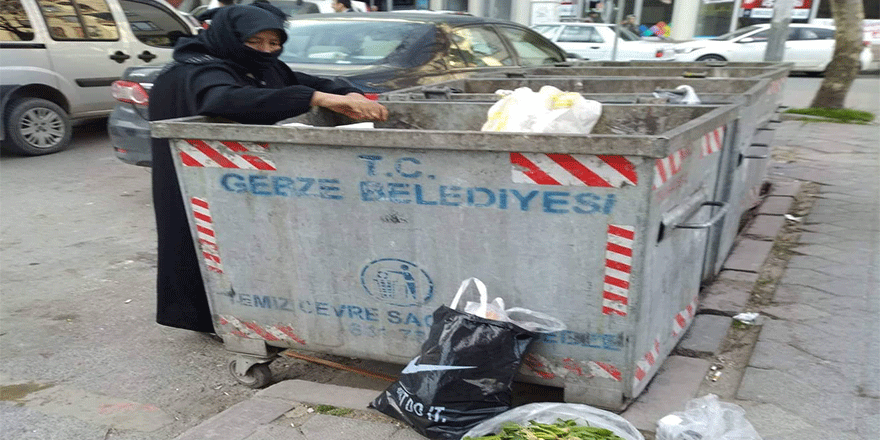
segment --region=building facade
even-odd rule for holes
[[[680,40],[717,36],[747,25],[770,22],[773,11],[773,0],[619,0],[622,10],[615,6],[615,0],[600,1],[582,0],[373,0],[381,9],[423,9],[463,11],[474,15],[506,19],[527,25],[550,21],[584,19],[591,11],[602,22],[615,22],[630,14],[635,15],[643,35],[661,35]],[[792,22],[827,22],[831,19],[830,0],[795,0]],[[864,0],[866,29],[880,21],[880,0]]]

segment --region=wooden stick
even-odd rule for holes
[[[370,377],[390,382],[394,382],[398,379],[395,377],[362,369],[315,357],[296,352],[288,349],[281,353],[289,357],[299,359],[333,368],[344,370]]]

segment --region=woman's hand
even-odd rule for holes
[[[358,93],[349,93],[345,95],[330,94],[316,91],[312,96],[311,105],[326,108],[330,110],[347,116],[352,119],[360,121],[383,121],[387,120],[388,114],[387,108],[380,104],[370,100]]]

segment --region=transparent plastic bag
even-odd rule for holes
[[[745,411],[738,405],[726,402],[721,402],[714,393],[690,400],[686,405],[685,411],[672,413],[660,419],[657,425],[656,440],[761,440],[761,437],[745,417]]]
[[[543,86],[537,93],[526,87],[519,88],[513,91],[500,90],[495,93],[503,97],[489,109],[487,121],[481,131],[589,134],[601,115],[602,104],[596,101],[586,99],[578,93],[562,91],[552,86]]]
[[[586,405],[578,404],[554,403],[533,403],[514,408],[478,424],[465,433],[463,438],[491,435],[500,431],[503,424],[509,422],[525,425],[531,420],[542,423],[555,423],[557,419],[567,420],[571,419],[579,424],[608,429],[625,440],[645,440],[640,432],[628,421],[616,414]]]
[[[479,302],[469,301],[465,303],[464,311],[488,319],[513,323],[527,330],[538,333],[552,333],[566,330],[566,325],[558,319],[546,314],[528,309],[517,307],[506,309],[503,298],[497,297],[489,303],[487,289],[483,282],[476,278],[469,278],[462,283],[452,302],[450,307],[455,309],[462,295],[473,282],[481,298]]]
[[[670,90],[656,89],[652,95],[656,98],[666,99],[669,104],[674,104],[697,105],[701,104],[701,101],[692,86],[686,85],[682,85]]]

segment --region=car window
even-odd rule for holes
[[[752,35],[749,37],[753,38],[754,42],[766,42],[770,35],[770,30],[765,30]],[[793,40],[797,39],[797,34],[798,28],[790,28],[787,40]]]
[[[138,39],[145,44],[152,46],[169,48],[173,47],[179,37],[191,35],[189,28],[176,17],[172,12],[164,10],[153,4],[149,4],[128,0],[122,0],[121,4],[133,32]]]
[[[826,40],[830,39],[834,39],[834,30],[830,29],[820,28],[810,28],[810,30],[816,34],[818,39]]]
[[[393,61],[400,65],[418,65],[425,62],[424,58],[429,59],[436,50],[436,28],[430,24],[414,23],[399,21],[390,22],[380,21],[328,21],[304,19],[290,20],[285,27],[289,38],[285,43],[280,59],[287,63],[368,65]],[[397,59],[405,53],[412,55],[413,59]]]
[[[766,42],[768,38],[769,34],[769,31],[762,31],[757,33],[750,36],[755,42]]]
[[[726,34],[713,38],[713,40],[723,40],[727,41],[732,40],[749,33],[754,31],[760,27],[753,25],[752,26],[748,26]]]
[[[798,39],[803,40],[821,40],[834,39],[834,31],[830,29],[816,28],[799,28]]]
[[[500,37],[490,28],[475,26],[469,27],[457,28],[452,31],[452,37],[454,42],[459,50],[460,55],[468,65],[482,67],[487,67],[510,66],[514,64],[513,59],[506,49]]]
[[[557,25],[537,25],[532,27],[532,29],[544,36],[550,38],[556,31],[560,27]]]
[[[590,26],[565,26],[560,34],[558,41],[561,42],[572,42],[595,43],[601,43],[605,41],[594,28]]]
[[[520,65],[525,66],[534,66],[565,61],[561,56],[558,50],[548,42],[535,33],[521,29],[504,26],[499,26],[498,28],[511,44],[519,57]]]
[[[818,40],[819,38],[818,34],[812,30],[807,28],[802,28],[797,35],[796,39],[801,40]]]
[[[37,0],[38,5],[45,20],[52,40],[95,40],[114,41],[119,39],[118,29],[107,4],[104,0],[91,0],[87,3],[74,2],[73,0]]]
[[[615,26],[611,26],[611,29],[617,32],[619,27],[619,37],[624,41],[640,41],[641,39],[640,37],[631,31],[622,27]]]
[[[0,0],[0,41],[29,41],[34,39],[34,33],[26,13],[22,5],[20,0]]]

